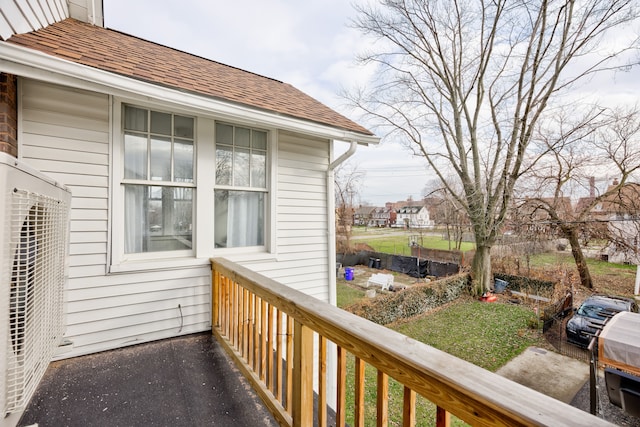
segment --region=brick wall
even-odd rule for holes
[[[5,152],[17,158],[17,77],[13,75],[4,73],[0,73],[0,152]]]

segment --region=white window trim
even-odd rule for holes
[[[240,119],[236,120],[222,119],[211,116],[205,116],[176,106],[159,103],[148,103],[123,98],[113,97],[111,108],[111,128],[112,142],[111,153],[110,200],[110,246],[108,266],[109,273],[117,273],[203,266],[208,263],[211,256],[227,256],[235,260],[256,261],[276,260],[276,214],[278,133],[277,129],[255,123],[248,123]],[[194,142],[194,223],[191,251],[152,252],[136,254],[124,254],[124,183],[131,181],[124,179],[122,111],[124,104],[157,111],[163,111],[195,117]],[[265,230],[265,246],[235,248],[215,248],[213,218],[214,204],[215,169],[209,161],[215,158],[215,125],[217,120],[235,125],[268,131],[267,164],[267,188]]]
[[[275,224],[275,217],[274,204],[275,206],[274,188],[277,181],[277,176],[275,172],[277,169],[275,162],[277,151],[277,131],[266,127],[262,127],[255,124],[245,124],[240,121],[219,120],[214,123],[214,156],[215,159],[215,140],[215,123],[229,125],[236,127],[244,127],[253,130],[267,132],[267,141],[266,188],[247,187],[230,185],[220,185],[215,183],[215,174],[212,175],[213,179],[211,189],[214,193],[217,190],[242,191],[246,191],[266,194],[265,203],[264,245],[224,248],[215,248],[215,242],[213,242],[215,256],[229,255],[230,256],[247,252],[252,253],[274,253],[276,248],[274,236]]]
[[[131,102],[121,99],[114,99],[112,110],[112,132],[113,136],[111,182],[112,188],[111,235],[112,245],[109,272],[125,271],[136,265],[142,266],[134,269],[145,270],[151,268],[157,268],[154,264],[162,266],[167,264],[167,260],[179,259],[190,260],[196,258],[195,242],[192,241],[192,250],[187,250],[125,254],[124,249],[124,184],[138,184],[153,183],[142,180],[132,180],[124,178],[123,122],[122,117],[122,111],[125,104],[156,111],[165,111],[174,114],[182,114],[194,117],[194,137],[197,135],[197,118],[193,115],[164,106],[144,104],[137,102]],[[194,183],[186,185],[179,183],[166,183],[167,186],[175,186],[192,188],[194,192],[194,204],[197,197],[197,166],[194,160]],[[198,157],[198,142],[194,139],[194,156]],[[196,221],[194,207],[193,218],[194,226]]]

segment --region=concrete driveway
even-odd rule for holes
[[[513,381],[569,404],[576,395],[589,379],[589,365],[585,363],[557,353],[536,347],[529,347],[521,354],[509,362],[497,371],[498,374]]]
[[[590,395],[589,364],[551,351],[535,347],[529,347],[520,355],[513,359],[497,371],[499,375],[571,405],[586,412],[590,412]],[[598,399],[597,409],[599,417],[619,426],[632,427],[640,427],[640,418],[634,417],[628,414],[622,409],[610,403],[607,393],[603,373],[599,370],[597,391]]]

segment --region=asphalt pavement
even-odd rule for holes
[[[147,343],[51,363],[18,426],[30,426],[36,424],[40,427],[94,426],[274,426],[278,425],[257,395],[210,333],[202,333]]]

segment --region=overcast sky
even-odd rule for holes
[[[338,96],[343,88],[353,88],[356,82],[364,82],[368,77],[365,71],[355,66],[355,57],[368,44],[362,35],[347,25],[356,13],[348,0],[103,0],[106,27],[288,83],[294,86],[366,127],[371,127],[345,107],[345,101]],[[386,201],[404,200],[409,196],[420,199],[426,184],[435,178],[427,171],[424,159],[412,156],[407,149],[384,139],[379,146],[360,147],[350,163],[367,174],[361,190],[362,201],[382,206]],[[587,86],[588,90],[596,88],[617,100],[636,103],[640,92],[640,80],[637,71],[612,77],[601,77]],[[339,146],[336,156],[346,147]],[[375,0],[352,0],[358,2]]]

